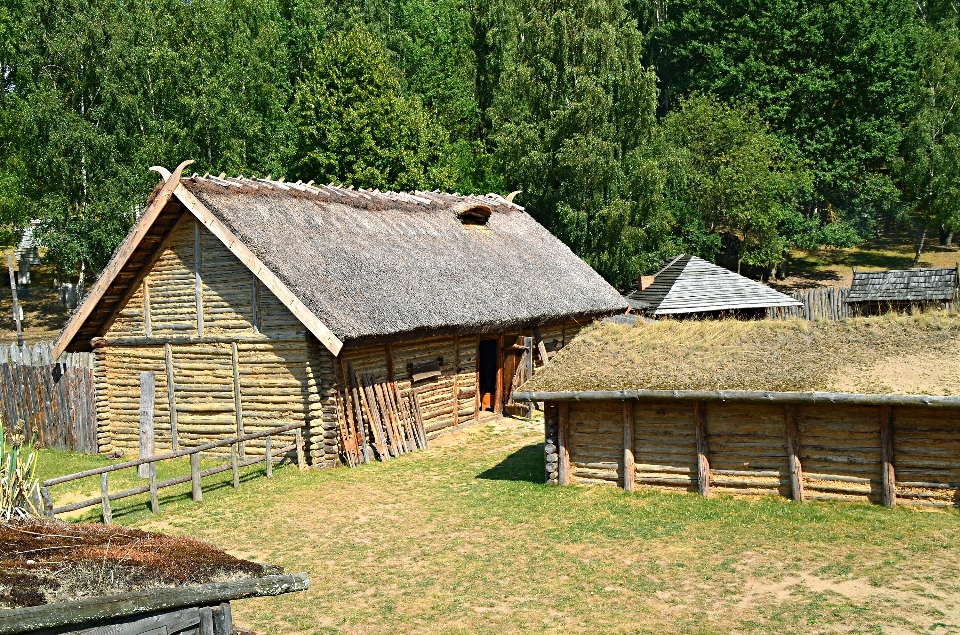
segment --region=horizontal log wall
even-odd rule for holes
[[[764,404],[732,401],[638,400],[625,409],[623,400],[547,403],[547,413],[558,407],[567,409],[566,417],[547,416],[546,463],[561,463],[547,474],[547,482],[556,482],[556,474],[568,468],[571,482],[625,485],[623,467],[631,456],[624,448],[624,439],[632,440],[635,483],[656,487],[714,493],[775,495],[802,500],[823,500],[951,506],[960,505],[960,409],[905,406]],[[704,436],[698,445],[697,432],[698,411],[703,419]],[[568,467],[562,465],[564,453],[570,458]]]

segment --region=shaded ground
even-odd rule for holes
[[[311,589],[304,593],[235,602],[235,623],[266,634],[393,633],[439,634],[454,633],[947,633],[960,631],[960,513],[823,502],[797,504],[776,498],[738,499],[667,493],[645,488],[633,495],[603,486],[550,488],[538,482],[543,469],[540,425],[504,420],[480,424],[431,443],[431,449],[361,468],[304,472],[285,467],[270,482],[251,467],[241,488],[212,488],[198,505],[188,500],[188,485],[178,492],[163,491],[161,515],[149,516],[146,497],[115,507],[114,519],[138,527],[207,539],[234,555],[310,573]],[[51,471],[103,460],[44,450],[40,468]]]
[[[918,236],[908,232],[891,232],[851,249],[828,248],[806,252],[796,252],[791,255],[788,264],[788,277],[782,281],[772,284],[781,291],[826,286],[851,286],[853,269],[864,270],[906,269],[911,267],[914,258]],[[936,235],[928,235],[919,265],[921,267],[955,267],[960,260],[960,248],[956,246],[946,247],[940,246]]]
[[[49,342],[54,340],[68,319],[70,313],[57,305],[58,290],[53,286],[53,273],[50,267],[43,265],[34,265],[31,270],[31,285],[26,293],[18,292],[18,298],[24,312],[23,333],[25,342]],[[6,260],[6,251],[0,254],[0,321],[0,343],[16,342],[16,326],[12,316],[12,299],[9,276]]]
[[[193,538],[169,536],[122,527],[97,524],[72,524],[58,521],[31,520],[23,522],[0,523],[0,609],[39,605],[89,596],[105,595],[159,586],[174,586],[241,579],[263,575],[266,567],[249,561],[237,559],[209,544]]]

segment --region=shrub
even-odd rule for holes
[[[7,521],[32,515],[41,515],[40,502],[39,483],[35,476],[37,460],[37,454],[34,448],[36,440],[35,434],[26,444],[24,421],[20,420],[8,437],[0,420],[0,520]]]

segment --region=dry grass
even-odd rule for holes
[[[960,394],[960,379],[953,364],[931,364],[931,358],[955,359],[960,335],[960,317],[940,312],[928,312],[915,315],[871,317],[840,321],[803,321],[663,320],[635,325],[597,324],[583,331],[545,370],[522,388],[541,391],[647,389],[811,391],[886,392],[915,392],[929,394]],[[925,374],[913,373],[913,367],[924,366]],[[898,364],[891,373],[891,362]]]
[[[945,633],[960,630],[960,517],[956,511],[929,513],[854,504],[823,503],[797,504],[772,497],[750,500],[643,491],[630,495],[609,487],[550,488],[543,485],[542,432],[538,426],[505,420],[457,432],[423,451],[388,462],[354,469],[300,472],[293,468],[279,469],[272,481],[257,477],[240,488],[211,489],[200,505],[189,501],[186,487],[177,497],[165,489],[162,515],[151,517],[144,498],[116,508],[115,519],[136,527],[207,539],[231,554],[310,573],[309,592],[235,603],[235,622],[265,635],[400,633],[422,634],[581,633]],[[60,457],[78,466],[76,456],[50,452],[44,456],[48,467]]]

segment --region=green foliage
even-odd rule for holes
[[[674,206],[684,212],[677,217],[692,223],[701,234],[690,239],[701,252],[716,249],[720,241],[704,239],[703,228],[710,235],[726,235],[735,239],[737,263],[762,266],[780,262],[793,241],[795,232],[802,232],[804,225],[799,218],[799,203],[809,192],[812,180],[810,170],[796,154],[771,132],[753,109],[723,103],[711,96],[695,93],[684,100],[663,122],[665,140],[680,152],[681,162],[678,172],[684,176],[670,194],[678,199]]]
[[[0,421],[0,520],[5,521],[30,515],[41,515],[40,505],[39,482],[36,477],[37,459],[38,454],[34,448],[35,437],[26,443],[24,435],[24,426],[21,420],[8,437]]]

